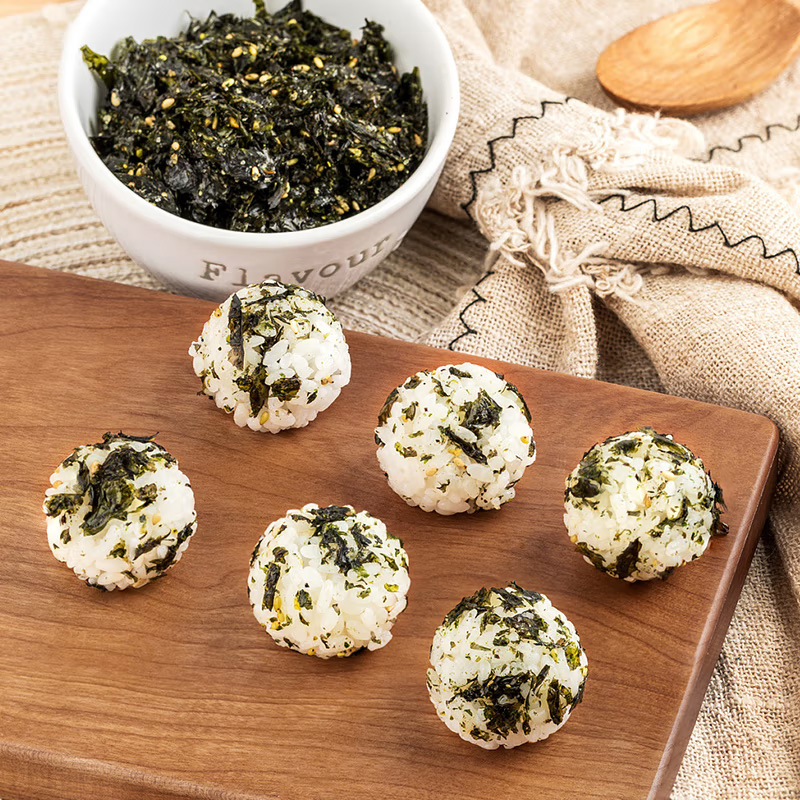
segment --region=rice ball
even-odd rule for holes
[[[720,521],[720,507],[723,503],[722,492],[706,471],[702,461],[683,445],[649,427],[612,437],[592,447],[566,479],[565,522],[570,538],[587,562],[615,577],[631,582],[665,578],[677,567],[702,555],[713,536],[727,533],[727,526]]]
[[[499,375],[481,366],[465,363],[416,373],[390,393],[380,413],[375,433],[378,459],[392,489],[410,505],[445,515],[500,507],[515,496],[515,486],[528,466],[534,462],[536,453],[529,409],[517,388]]]
[[[149,437],[137,437],[107,432],[100,443],[78,447],[59,466],[50,478],[52,487],[46,490],[43,509],[47,517],[48,543],[55,557],[68,566],[89,585],[104,590],[138,588],[161,576],[180,559],[196,529],[194,497],[189,481],[171,455]]]
[[[463,739],[486,749],[509,748],[546,738],[564,725],[572,711],[582,701],[588,669],[587,658],[574,627],[564,615],[552,606],[547,597],[512,584],[504,588],[484,588],[464,599],[448,613],[434,635],[427,678],[430,699],[443,722]]]
[[[352,506],[322,508],[309,503],[300,510],[293,510],[269,525],[252,554],[248,583],[249,598],[255,617],[277,644],[305,654],[326,658],[348,656],[360,649],[377,650],[391,641],[391,627],[406,606],[406,597],[410,584],[407,555],[399,538],[388,532],[383,522],[364,511],[356,513]]]
[[[303,288],[270,280],[237,291],[212,313],[199,338],[190,348],[194,371],[202,379],[203,393],[214,399],[218,407],[231,414],[236,424],[256,431],[276,433],[284,429],[304,427],[332,404],[350,379],[351,366],[349,352],[340,323],[317,295]]]

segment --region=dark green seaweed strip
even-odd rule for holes
[[[292,2],[273,15],[258,1],[252,18],[212,13],[205,19],[193,19],[181,34],[138,42],[129,36],[117,45],[109,58],[82,47],[84,62],[106,85],[109,92],[98,110],[93,146],[112,173],[135,193],[164,210],[205,225],[240,231],[270,232],[299,230],[337,222],[373,205],[395,191],[421,163],[428,137],[427,112],[417,69],[399,75],[381,25],[366,21],[359,41]]]
[[[641,550],[642,544],[640,539],[636,538],[630,542],[623,552],[618,555],[614,569],[616,576],[623,579],[630,577],[637,568],[639,554]]]

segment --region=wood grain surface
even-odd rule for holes
[[[372,434],[375,416],[389,390],[418,369],[466,360],[449,352],[352,333],[353,379],[336,403],[306,429],[273,436],[240,429],[198,391],[187,350],[213,306],[209,303],[3,263],[0,267],[0,366],[4,382],[0,430],[0,795],[8,800],[158,800],[162,798],[456,800],[487,798],[667,798],[763,523],[774,474],[777,431],[767,419],[718,407],[476,358],[518,384],[532,409],[539,456],[518,486],[518,497],[501,510],[446,518],[408,507],[391,492],[377,465]],[[427,697],[425,674],[431,637],[443,616],[464,594],[512,580],[546,594],[574,622],[589,656],[590,669],[585,698],[564,728],[543,743],[489,753],[461,740],[441,723]],[[412,578],[409,606],[394,626],[395,639],[382,650],[327,662],[277,648],[256,622],[247,603],[246,580],[250,551],[268,523],[287,510],[309,502],[353,504],[380,516],[406,543]],[[701,456],[725,491],[731,533],[666,581],[632,586],[595,571],[573,550],[562,525],[564,477],[593,442],[644,424],[672,433]],[[51,471],[74,447],[117,429],[156,437],[178,458],[196,493],[199,527],[182,561],[162,580],[139,590],[103,594],[83,584],[48,552],[41,504]]]
[[[627,108],[648,112],[661,111],[672,116],[689,116],[719,110],[745,101],[771,84],[800,53],[800,2],[796,0],[718,0],[678,11],[637,28],[613,42],[599,57],[596,67],[597,78],[605,91],[614,101]]]

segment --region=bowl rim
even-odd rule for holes
[[[213,227],[187,219],[155,206],[123,184],[108,168],[93,148],[79,118],[76,87],[79,66],[84,64],[75,57],[84,41],[86,28],[102,14],[110,0],[88,0],[66,31],[58,73],[58,99],[61,118],[74,159],[100,186],[102,192],[109,193],[132,214],[161,229],[203,240],[208,244],[263,247],[268,242],[280,247],[299,248],[327,242],[356,233],[383,221],[424,191],[429,182],[437,179],[446,159],[456,132],[460,102],[460,87],[455,60],[447,40],[434,16],[421,0],[393,0],[413,7],[428,27],[436,42],[442,57],[441,71],[444,85],[444,100],[440,115],[441,120],[422,161],[406,181],[380,202],[343,220],[298,231],[266,232],[245,232]]]

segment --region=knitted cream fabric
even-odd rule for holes
[[[732,405],[771,416],[782,428],[781,480],[769,529],[759,547],[672,795],[679,800],[800,798],[800,678],[796,660],[800,639],[797,592],[800,587],[800,318],[791,302],[800,299],[800,224],[792,205],[800,199],[800,108],[791,105],[800,94],[800,67],[791,67],[772,89],[739,108],[700,120],[698,126],[616,113],[593,80],[596,56],[613,38],[648,19],[694,3],[683,0],[579,0],[426,0],[441,22],[457,57],[464,102],[458,134],[433,203],[396,254],[332,304],[346,326],[538,366]],[[61,35],[80,2],[0,22],[0,257],[162,289],[122,253],[91,212],[75,176],[57,115],[55,82]],[[491,270],[481,271],[485,246],[469,215],[492,244]],[[33,66],[27,56],[31,41],[38,44]]]

